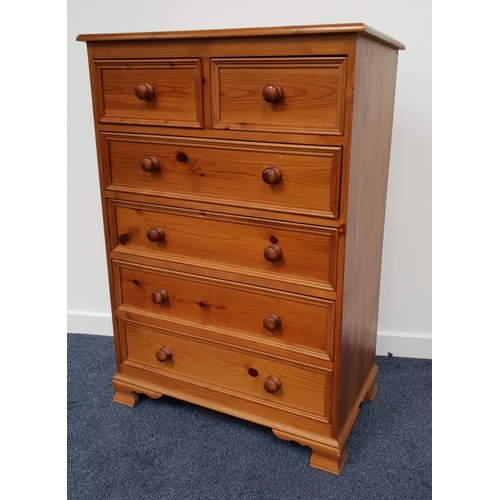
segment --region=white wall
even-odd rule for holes
[[[403,42],[407,48],[399,54],[397,88],[384,244],[377,353],[383,355],[390,351],[396,356],[431,358],[431,0],[351,0],[347,1],[323,0],[254,0],[245,3],[234,0],[185,0],[181,1],[153,0],[142,2],[127,0],[69,0],[68,7],[68,270],[67,308],[68,306],[68,332],[111,335],[110,309],[99,193],[89,80],[85,44],[74,40],[78,34],[141,31],[158,31],[358,22],[363,22]]]

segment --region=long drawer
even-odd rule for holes
[[[325,368],[290,361],[263,354],[247,349],[241,349],[199,338],[183,335],[172,331],[149,327],[136,322],[120,322],[120,336],[122,341],[121,364],[141,369],[165,376],[165,385],[168,386],[168,379],[175,379],[207,389],[234,395],[247,400],[327,423],[329,421],[332,371]]]
[[[111,217],[111,245],[116,255],[137,255],[198,267],[237,273],[242,276],[258,277],[265,280],[270,287],[280,287],[280,282],[301,286],[309,286],[334,292],[337,251],[337,229],[325,228],[254,219],[150,205],[109,200],[108,210]]]
[[[261,350],[274,346],[286,351],[296,351],[329,360],[333,359],[333,335],[335,312],[335,302],[299,295],[268,290],[229,282],[115,261],[114,265],[116,306],[119,314],[123,311],[158,317],[177,328],[184,326],[194,327],[202,335],[208,336],[215,331],[227,337],[229,342],[236,343],[244,339],[259,345]]]
[[[333,218],[338,218],[340,188],[341,148],[311,147],[232,141],[214,141],[176,137],[140,136],[135,135],[102,133],[102,148],[105,161],[106,187],[111,190],[197,201],[209,201],[228,205],[286,212],[292,215],[300,213]]]

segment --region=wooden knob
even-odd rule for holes
[[[272,394],[273,393],[277,392],[280,388],[281,386],[281,382],[279,378],[273,375],[270,375],[266,380],[264,383],[264,388],[267,392]]]
[[[165,234],[162,228],[157,226],[152,228],[147,231],[147,237],[149,241],[154,242],[159,242],[164,240],[165,238]]]
[[[284,98],[284,93],[281,87],[277,85],[268,85],[263,89],[262,94],[265,101],[269,103],[278,103]]]
[[[169,348],[164,346],[156,352],[156,359],[160,362],[164,362],[170,360],[172,357],[172,352]]]
[[[156,157],[152,156],[154,157],[146,157],[141,160],[141,167],[143,171],[148,172],[155,172],[159,170],[160,165],[159,161]]]
[[[263,170],[262,174],[262,178],[265,183],[268,184],[272,185],[274,184],[278,184],[281,180],[282,175],[280,169],[277,167],[273,166]]]
[[[271,245],[265,249],[264,252],[264,256],[267,261],[271,262],[275,262],[279,260],[282,256],[282,249],[277,245]]]
[[[161,288],[160,288],[153,292],[152,292],[151,296],[151,300],[156,304],[160,304],[167,301],[168,299],[168,295],[167,291]]]
[[[134,90],[135,90],[135,94],[138,99],[143,100],[152,100],[155,96],[155,90],[154,86],[148,83],[144,83],[144,84],[137,85]]]
[[[263,325],[266,330],[270,331],[274,331],[280,327],[281,325],[281,320],[280,316],[274,313],[270,313],[263,321]]]

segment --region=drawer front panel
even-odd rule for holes
[[[98,107],[99,121],[103,123],[116,123],[180,127],[203,128],[202,81],[201,61],[197,59],[179,60],[143,61],[105,61],[96,63],[100,88],[100,99]],[[140,97],[135,94],[137,86],[142,86],[142,94],[138,90]]]
[[[121,326],[121,337],[124,342],[125,350],[122,361],[126,365],[133,366],[215,391],[230,394],[274,408],[309,417],[327,423],[329,414],[329,399],[331,391],[331,370],[298,363],[294,363],[259,354],[254,351],[234,348],[229,346],[150,327],[135,323],[123,322]],[[277,377],[280,387],[273,393],[267,392],[263,386],[270,376]],[[158,361],[156,353],[163,348],[167,348],[158,356],[162,359],[166,358],[165,352],[171,352],[170,360]],[[278,385],[275,379],[273,389]]]
[[[297,146],[292,149],[284,145],[272,144],[193,140],[178,137],[154,138],[103,134],[103,149],[107,159],[107,188],[141,194],[154,194],[171,198],[189,199],[193,201],[206,200],[223,204],[294,213],[303,213],[338,218],[340,186],[341,148],[310,148]]]
[[[343,134],[346,69],[346,57],[318,57],[314,58],[215,58],[211,60],[212,96],[213,109],[212,128],[249,131],[302,133],[337,135]],[[264,99],[265,87],[271,87]],[[268,102],[274,98],[275,102]]]
[[[335,291],[335,265],[337,253],[337,230],[333,229],[245,219],[209,213],[121,202],[109,201],[112,227],[111,242],[115,252],[138,255],[205,268],[215,269],[264,278],[269,281],[269,286],[278,286],[280,281],[321,288],[330,291]],[[278,259],[274,261],[266,260],[265,254],[270,259]]]
[[[335,302],[291,294],[287,294],[190,275],[115,262],[115,274],[117,278],[116,305],[119,310],[129,311],[158,316],[167,321],[179,325],[189,325],[208,332],[215,331],[232,337],[233,342],[244,338],[261,345],[262,350],[269,344],[287,350],[292,350],[331,360],[333,355],[333,337]]]

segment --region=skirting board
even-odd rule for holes
[[[379,331],[377,335],[377,340],[376,355],[388,357],[389,353],[397,357],[432,359],[432,338],[430,334],[404,333],[387,332]]]
[[[113,335],[113,331],[111,315],[106,313],[90,313],[75,311],[67,311],[67,333],[80,333],[100,335],[111,336]]]
[[[432,359],[432,337],[428,334],[405,334],[379,331],[377,337],[377,345],[376,354],[382,356],[388,356],[390,352],[393,356],[400,357]],[[67,318],[67,323],[68,333],[81,333],[99,335],[112,336],[112,326],[111,315],[104,313],[89,313],[73,311],[68,311]]]

